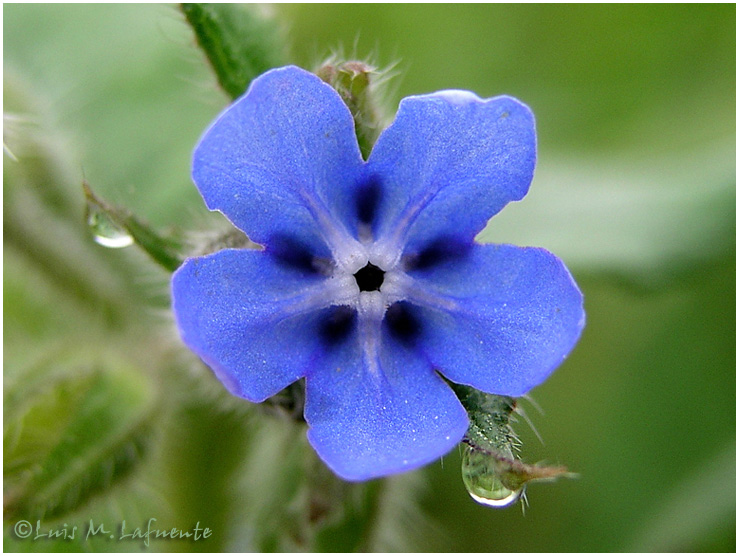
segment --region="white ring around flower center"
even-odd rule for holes
[[[343,268],[337,268],[332,279],[335,285],[334,292],[335,297],[334,301],[338,304],[346,304],[354,308],[363,319],[381,321],[387,308],[394,303],[406,297],[404,284],[407,283],[407,278],[403,272],[397,269],[385,271],[382,284],[377,291],[361,291],[353,274],[348,274]]]

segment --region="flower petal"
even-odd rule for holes
[[[356,212],[353,189],[363,163],[354,132],[353,117],[337,93],[313,74],[293,66],[268,71],[253,81],[246,94],[225,110],[206,132],[195,150],[192,175],[208,207],[222,212],[254,241],[268,246],[274,238],[298,238],[309,246],[313,255],[328,256],[326,245],[334,252],[344,253],[351,239],[336,217]]]
[[[518,397],[545,380],[571,351],[579,337],[585,322],[582,295],[563,263],[546,250],[505,245],[482,245],[474,244],[466,254],[456,259],[444,259],[439,264],[409,272],[415,282],[407,288],[408,302],[418,305],[409,309],[415,321],[420,323],[415,342],[441,373],[454,382],[466,384],[489,393]]]
[[[507,203],[524,197],[532,180],[536,157],[536,143],[533,115],[527,107],[516,100],[505,96],[484,100],[467,91],[443,91],[433,94],[406,98],[401,102],[394,122],[380,136],[370,156],[367,169],[379,192],[374,226],[375,236],[388,250],[396,250],[408,240],[406,252],[416,250],[441,238],[453,237],[458,241],[471,241],[491,217],[503,208]]]
[[[320,369],[306,376],[306,399],[305,418],[309,425],[308,438],[318,454],[335,473],[346,480],[358,481],[414,469],[442,456],[460,442],[468,426],[466,413],[451,389],[432,369],[429,363],[401,345],[384,333],[382,343],[370,358],[360,345],[363,337],[352,334],[339,349],[328,351]]]
[[[177,324],[184,342],[209,366],[232,393],[255,402],[261,402],[304,375],[309,368],[315,355],[322,349],[320,332],[328,317],[326,308],[338,294],[333,281],[280,261],[263,252],[250,250],[225,250],[204,257],[189,259],[175,272],[172,282],[173,308]]]

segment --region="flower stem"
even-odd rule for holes
[[[173,237],[164,237],[154,231],[151,227],[134,216],[128,210],[110,205],[94,193],[88,183],[83,180],[82,186],[86,201],[87,220],[89,225],[94,226],[103,222],[108,226],[130,235],[131,240],[144,250],[155,261],[168,270],[172,272],[182,264],[184,257],[182,253],[184,245],[181,241]]]

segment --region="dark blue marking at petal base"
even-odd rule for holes
[[[418,270],[426,270],[463,257],[470,251],[471,244],[467,242],[463,242],[455,238],[447,237],[443,237],[432,242],[417,253],[403,256],[403,262],[405,269],[409,271]]]
[[[285,266],[291,267],[304,272],[313,273],[319,273],[323,267],[320,263],[322,259],[316,258],[308,246],[296,238],[286,235],[275,235],[270,238],[266,248],[266,252],[274,257],[276,261]]]
[[[339,343],[347,337],[355,327],[356,319],[356,310],[347,306],[336,306],[325,311],[325,316],[320,324],[319,333],[323,341],[329,345],[334,345]]]
[[[366,224],[372,224],[376,215],[381,196],[381,184],[378,176],[372,174],[365,182],[361,184],[357,192],[356,204],[357,208],[357,216],[360,222]]]
[[[385,319],[386,325],[390,333],[400,342],[406,344],[413,344],[420,333],[421,327],[420,321],[413,313],[413,308],[410,304],[401,301],[394,304],[388,308]]]

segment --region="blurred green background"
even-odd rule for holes
[[[580,477],[530,487],[528,508],[488,509],[471,502],[461,483],[457,451],[426,469],[366,487],[379,490],[371,535],[355,522],[320,538],[319,550],[342,550],[363,534],[362,548],[462,551],[735,551],[735,5],[324,5],[260,6],[278,21],[288,45],[286,60],[312,69],[332,52],[371,59],[396,73],[386,98],[393,111],[401,97],[446,88],[472,89],[481,96],[514,95],[531,106],[537,118],[540,160],[530,195],[495,217],[479,239],[548,247],[567,263],[584,292],[588,323],[581,342],[563,366],[522,404],[543,442],[521,418],[516,430],[524,441],[523,459],[566,465]],[[305,453],[301,434],[229,397],[180,345],[168,314],[168,275],[135,249],[109,250],[93,243],[83,221],[82,175],[103,197],[130,209],[160,229],[199,230],[222,220],[206,211],[189,177],[190,154],[200,134],[226,103],[177,8],[163,5],[17,5],[4,5],[4,143],[13,155],[4,154],[4,480],[6,550],[141,550],[141,543],[73,540],[20,540],[10,532],[16,520],[45,514],[44,525],[127,522],[138,527],[153,515],[161,526],[191,527],[198,521],[216,531],[208,542],[158,542],[158,550],[246,550],[284,547],[263,531],[301,542],[291,515],[304,491],[296,484]]]

